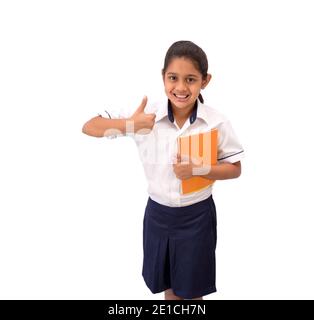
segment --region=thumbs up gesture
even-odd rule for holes
[[[144,110],[147,104],[147,97],[145,96],[142,101],[140,105],[134,113],[129,120],[129,121],[133,121],[134,131],[134,133],[143,134],[149,134],[152,129],[154,125],[156,116],[154,113],[146,114]]]

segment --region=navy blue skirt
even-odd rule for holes
[[[216,229],[216,211],[214,202],[211,195],[209,198],[195,204],[183,207],[169,207],[158,203],[149,198],[147,204],[143,224],[143,244],[144,254],[142,274],[146,284],[152,293],[158,293],[171,288],[176,295],[186,299],[190,299],[206,295],[216,291],[215,280],[215,253],[217,236]]]

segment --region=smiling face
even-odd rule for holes
[[[171,103],[175,111],[185,110],[185,111],[193,109],[194,104],[200,93],[200,90],[205,88],[210,80],[211,76],[208,74],[205,80],[199,70],[197,69],[191,60],[183,57],[177,57],[172,59],[164,73],[163,79],[165,88],[165,92]]]

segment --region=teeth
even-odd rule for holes
[[[184,99],[188,97],[188,95],[176,95],[175,93],[175,95],[177,98]]]

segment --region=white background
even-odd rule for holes
[[[313,35],[314,24],[311,0],[233,1],[184,0],[166,1],[0,1],[0,8],[0,164],[0,299],[163,299],[163,294],[152,295],[141,277],[142,259],[142,220],[147,199],[145,178],[134,143],[128,138],[111,140],[91,138],[81,133],[82,124],[106,106],[136,108],[145,94],[153,101],[164,96],[160,72],[166,51],[173,42],[179,40],[192,40],[204,49],[208,57],[212,81],[203,94],[206,103],[226,114],[231,121],[246,151],[242,176],[238,179],[216,183],[214,194],[218,213],[217,292],[205,299],[314,299],[313,214],[313,132],[312,110],[314,106],[313,87],[314,62]]]

